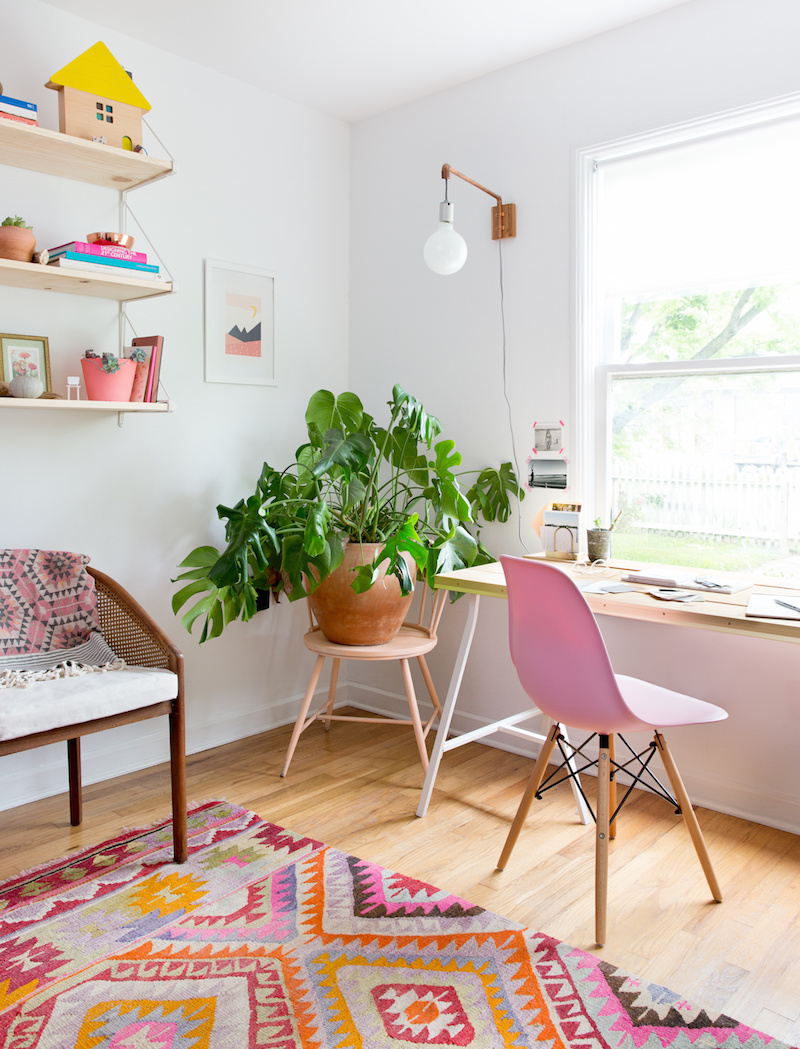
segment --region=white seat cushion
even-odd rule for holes
[[[29,687],[0,690],[0,740],[15,739],[38,732],[93,720],[137,709],[178,697],[178,677],[173,672],[163,669],[129,666],[124,669],[30,683]]]

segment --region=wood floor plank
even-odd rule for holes
[[[494,869],[532,766],[525,758],[474,743],[445,754],[427,817],[415,817],[423,776],[411,731],[385,725],[337,723],[328,734],[317,724],[302,736],[285,780],[279,774],[291,730],[287,726],[188,758],[188,796],[198,802],[220,797],[252,809],[264,818],[442,888],[579,947],[593,951],[594,825],[581,826],[568,785],[557,787],[535,803],[504,873]],[[797,836],[703,809],[697,812],[725,898],[722,904],[711,903],[708,888],[684,824],[665,801],[635,790],[621,816],[610,859],[609,937],[598,956],[792,1044],[800,1043],[800,840]],[[83,826],[70,828],[67,795],[0,812],[0,880],[118,834],[123,827],[146,825],[169,814],[169,772],[165,765],[86,787]],[[585,785],[591,800],[594,783]]]

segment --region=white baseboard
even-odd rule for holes
[[[84,737],[82,745],[83,783],[87,785],[148,768],[168,760],[168,733],[166,719],[156,719]],[[683,770],[686,787],[694,804],[795,834],[800,834],[800,800],[793,795],[765,792],[735,779],[713,779]],[[66,745],[61,743],[3,757],[0,763],[0,811],[68,791]],[[195,754],[294,722],[302,697],[297,695],[267,707],[261,707],[233,716],[225,716],[187,730],[187,754]],[[351,682],[340,687],[336,706],[348,703],[382,716],[403,716],[407,710],[406,695]],[[518,737],[498,734],[481,740],[486,744],[505,751],[534,759],[539,747]],[[456,709],[450,731],[456,736],[487,725],[490,719]],[[424,721],[433,708],[420,696],[420,710]],[[324,699],[325,688],[320,688],[317,703]]]
[[[765,791],[743,783],[739,777],[724,779],[682,770],[682,777],[688,793],[694,805],[795,834],[800,834],[800,798],[793,795]],[[407,709],[407,700],[404,693],[394,693],[351,682],[349,686],[349,702],[368,711],[389,716],[402,716],[402,712]],[[499,733],[482,738],[481,742],[501,750],[535,759],[539,751],[539,745],[520,738]],[[450,730],[450,735],[460,735],[489,724],[491,719],[455,709]],[[420,700],[420,711],[425,721],[425,704]],[[731,772],[735,773],[739,770],[734,765]]]

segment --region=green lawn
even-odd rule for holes
[[[769,563],[781,560],[785,565],[785,559],[781,559],[775,550],[750,544],[738,543],[724,543],[688,538],[648,534],[618,528],[613,531],[613,555],[618,558],[734,572],[759,570],[759,574],[770,574],[776,578],[782,577],[768,569]]]

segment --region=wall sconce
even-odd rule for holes
[[[492,239],[496,240],[516,236],[516,226],[515,203],[503,204],[501,197],[449,165],[444,163],[442,170],[442,177],[445,181],[445,199],[440,205],[438,227],[425,243],[423,254],[426,263],[432,271],[441,275],[449,275],[461,269],[466,260],[468,251],[466,243],[453,227],[453,207],[448,198],[449,179],[453,174],[496,199],[497,205],[492,208]]]

